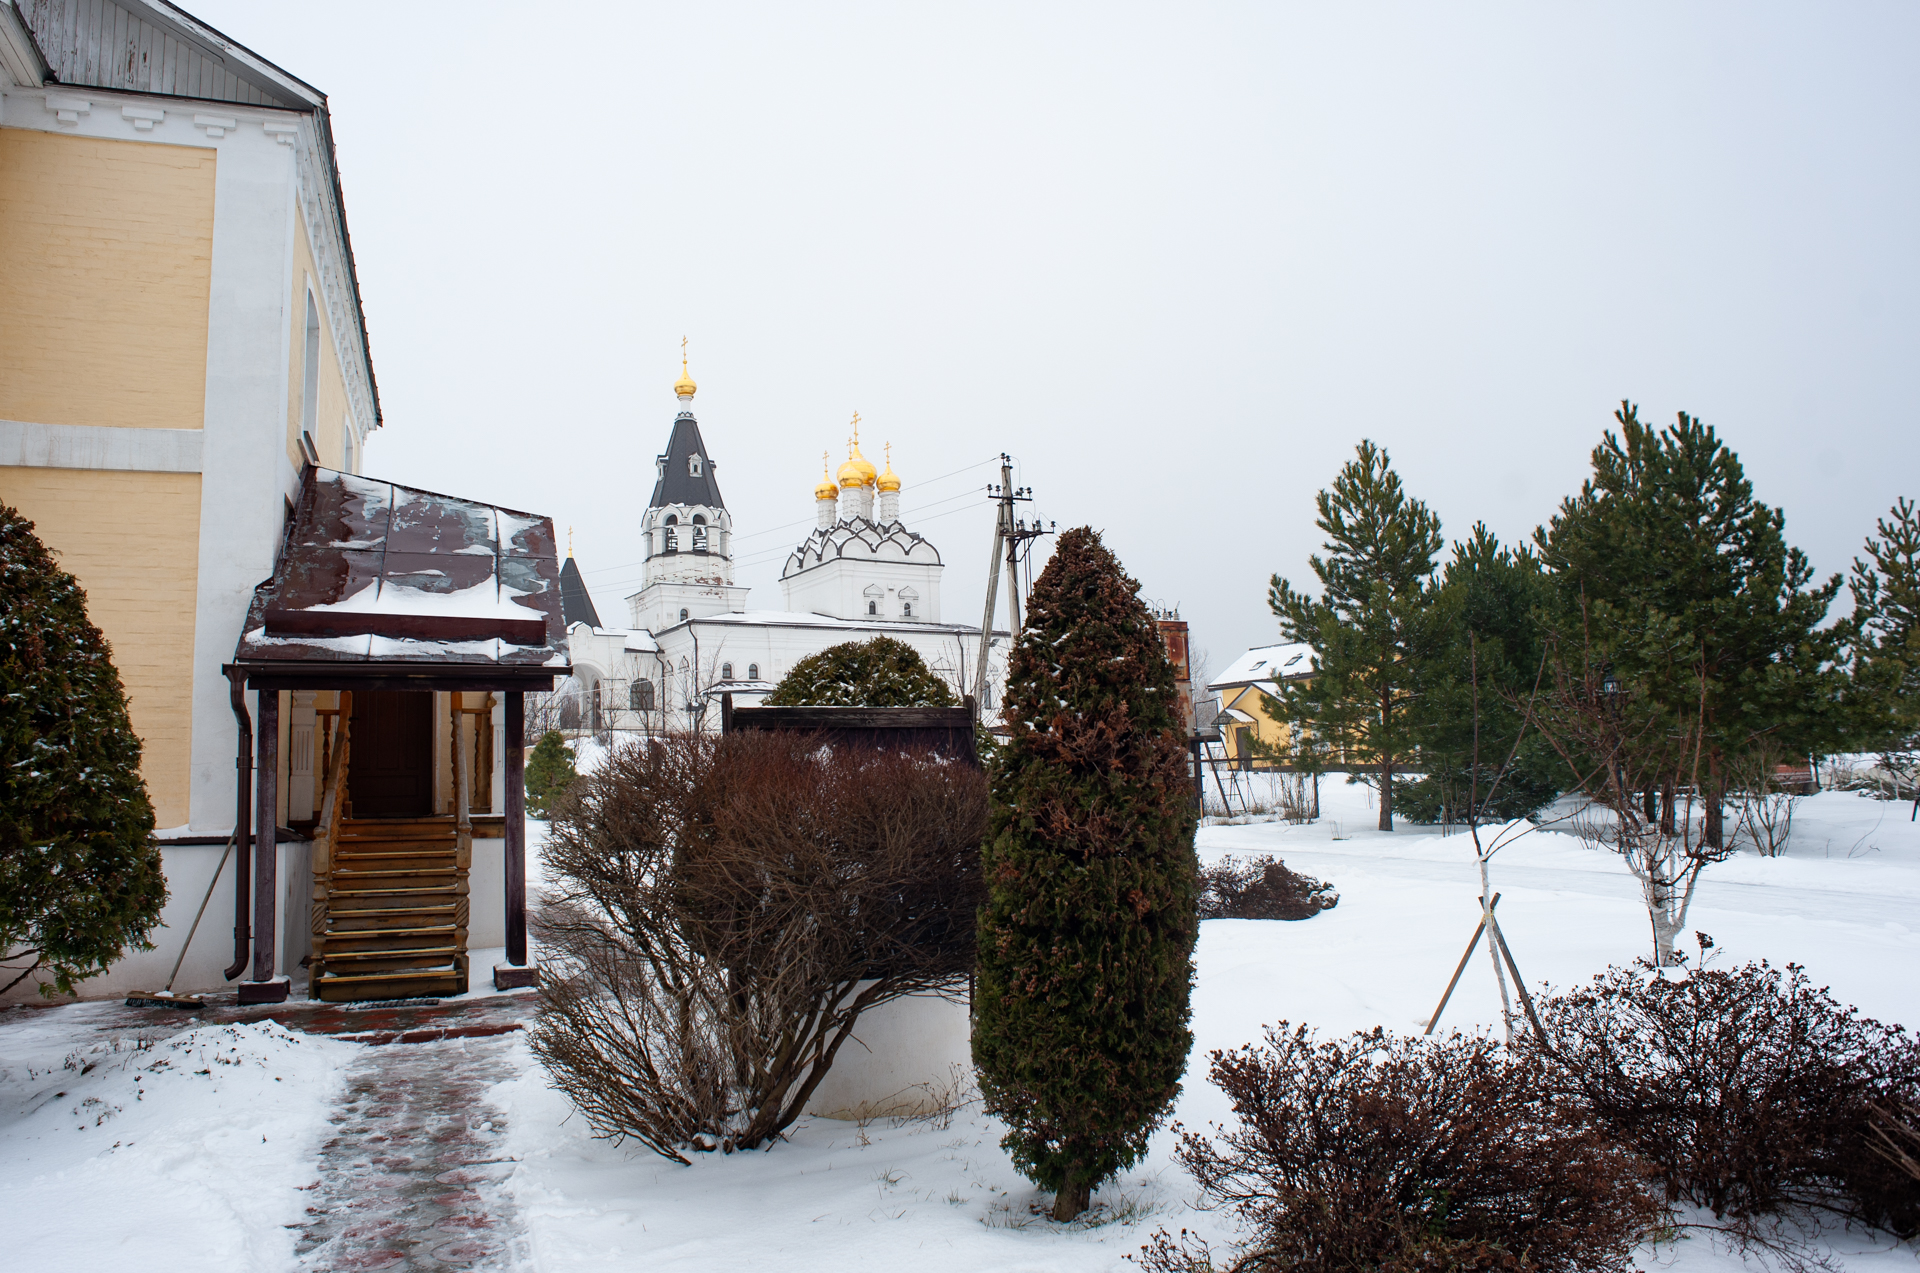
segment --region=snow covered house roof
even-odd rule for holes
[[[1313,657],[1311,647],[1304,643],[1285,643],[1250,649],[1210,683],[1207,689],[1217,691],[1257,685],[1274,693],[1279,681],[1311,677]]]
[[[554,676],[570,673],[570,658],[560,602],[559,567],[552,521],[544,517],[327,469],[310,466],[272,578],[256,589],[234,658],[257,688],[339,688],[356,683],[378,688],[550,689]]]

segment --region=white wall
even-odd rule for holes
[[[931,1112],[934,1094],[971,1079],[970,1024],[967,1005],[930,995],[916,995],[886,1003],[859,1016],[853,1035],[840,1048],[828,1074],[814,1092],[803,1112],[823,1118],[852,1119]]]

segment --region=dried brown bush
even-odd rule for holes
[[[1267,1031],[1265,1045],[1212,1053],[1210,1077],[1231,1099],[1239,1124],[1210,1138],[1184,1131],[1177,1156],[1199,1183],[1206,1201],[1234,1209],[1252,1236],[1220,1266],[1235,1273],[1485,1269],[1625,1273],[1632,1248],[1659,1222],[1661,1211],[1637,1159],[1613,1145],[1573,1107],[1550,1096],[1539,1057],[1514,1057],[1489,1038],[1456,1035],[1436,1040],[1390,1037],[1378,1029],[1325,1043],[1284,1023]],[[1215,1267],[1205,1245],[1160,1233],[1136,1260],[1157,1273],[1186,1273]]]
[[[546,897],[534,920],[547,967],[532,1044],[552,1077],[604,1138],[634,1138],[678,1162],[690,1151],[746,1149],[766,1143],[794,1121],[866,1009],[910,993],[959,991],[974,961],[974,914],[982,898],[978,847],[986,821],[986,784],[978,770],[931,756],[824,747],[806,736],[750,732],[722,738],[680,737],[622,745],[556,804],[545,851]]]
[[[1200,919],[1236,918],[1253,919],[1298,920],[1310,918],[1337,905],[1339,898],[1330,885],[1290,870],[1270,856],[1261,856],[1242,862],[1228,856],[1212,866],[1200,869]]]
[[[1522,1045],[1549,1054],[1560,1094],[1581,1104],[1613,1137],[1657,1166],[1670,1199],[1708,1208],[1736,1241],[1763,1240],[1768,1228],[1747,1223],[1759,1218],[1831,1213],[1910,1236],[1920,1229],[1920,1186],[1876,1148],[1874,1107],[1893,1108],[1920,1097],[1920,1045],[1903,1030],[1863,1017],[1808,981],[1802,968],[1790,963],[1783,972],[1762,962],[1729,969],[1697,968],[1681,977],[1658,975],[1646,966],[1610,969],[1585,986],[1538,1001],[1546,1042]]]

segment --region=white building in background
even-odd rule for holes
[[[958,696],[975,693],[991,711],[1005,673],[1008,639],[1004,630],[993,633],[984,695],[972,683],[978,663],[979,627],[942,621],[942,556],[930,540],[909,528],[901,513],[902,481],[890,464],[881,473],[859,452],[857,415],[847,462],[813,488],[816,525],[788,556],[781,574],[781,610],[749,609],[748,589],[734,583],[733,519],[718,489],[716,460],[708,449],[691,408],[697,385],[684,369],[674,389],[680,405],[664,452],[656,457],[656,483],[642,522],[644,571],[642,588],[627,598],[629,627],[603,626],[570,553],[561,577],[575,673],[571,687],[555,696],[555,726],[602,731],[719,728],[719,695],[730,692],[742,707],[761,701],[799,660],[841,643],[887,635],[911,645]]]

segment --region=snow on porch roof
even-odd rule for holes
[[[234,660],[256,677],[359,680],[383,674],[427,680],[531,682],[523,688],[550,688],[552,676],[571,670],[562,615],[556,540],[551,519],[332,470],[310,467],[272,579],[256,589]]]

